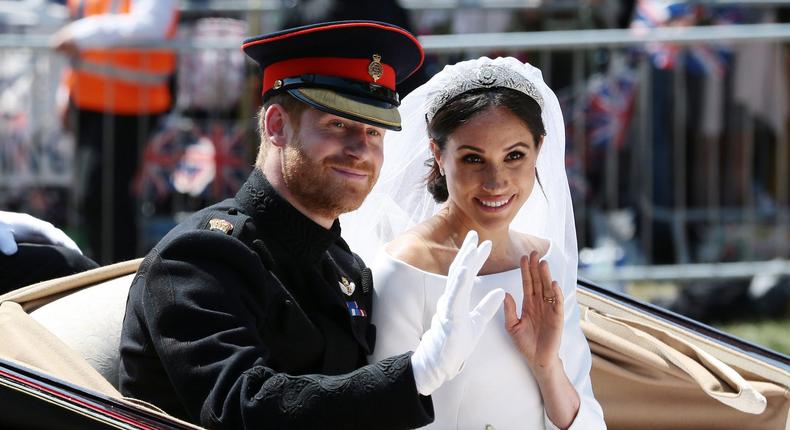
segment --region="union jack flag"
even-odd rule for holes
[[[140,170],[135,180],[134,188],[137,195],[145,199],[153,197],[157,202],[167,199],[173,191],[171,176],[176,168],[184,148],[184,137],[181,128],[169,126],[154,134],[144,148]]]
[[[211,189],[212,196],[216,199],[224,198],[235,195],[249,175],[252,169],[252,164],[249,159],[249,151],[244,139],[244,128],[229,122],[216,121],[210,124],[207,136],[214,145],[216,173]]]
[[[628,68],[623,68],[607,75],[599,75],[592,78],[589,83],[585,106],[585,126],[587,138],[590,145],[595,146],[611,146],[618,149],[622,147],[633,112],[634,103],[637,90],[637,76],[635,70]]]
[[[135,181],[135,191],[139,196],[164,201],[174,192],[217,200],[235,195],[249,175],[252,168],[249,149],[244,143],[245,128],[228,121],[216,120],[209,123],[204,130],[193,121],[173,120],[151,138],[144,149],[141,169]]]
[[[573,157],[578,127],[582,127],[585,145],[594,148],[605,148],[609,146],[620,149],[624,144],[625,138],[633,113],[638,87],[637,72],[622,61],[613,61],[610,72],[591,76],[583,90],[576,93],[568,92],[558,95],[566,121],[566,144],[568,157]],[[580,163],[580,160],[568,158],[565,167]]]
[[[174,187],[177,192],[190,195],[194,197],[204,195],[208,185],[212,183],[216,177],[215,164],[215,153],[214,144],[206,137],[204,136],[187,146],[172,176],[172,180]]]
[[[632,21],[631,27],[634,31],[639,32],[659,27],[699,25],[703,18],[716,25],[729,24],[744,22],[744,15],[738,9],[717,7],[709,8],[683,1],[661,0],[638,0]],[[651,43],[646,46],[645,51],[656,68],[664,70],[674,69],[681,61],[689,72],[697,74],[714,74],[718,76],[723,76],[730,62],[732,54],[729,48],[720,44],[715,45],[705,44],[692,45],[685,48],[672,43]]]

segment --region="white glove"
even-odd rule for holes
[[[18,249],[17,242],[27,242],[56,245],[66,247],[81,253],[75,242],[71,239],[61,230],[55,227],[50,223],[26,214],[12,212],[0,211],[0,253],[7,255],[12,255],[16,253]]]
[[[490,240],[477,247],[478,237],[476,231],[470,231],[449,269],[445,291],[438,300],[436,313],[433,317],[430,329],[424,333],[411,359],[417,389],[420,394],[429,395],[444,383],[450,380],[460,372],[464,362],[474,349],[486,326],[503,302],[505,292],[501,289],[491,290],[470,312],[470,300],[473,280],[488,257],[492,246]]]

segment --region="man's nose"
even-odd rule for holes
[[[363,159],[370,150],[368,143],[368,136],[366,131],[362,129],[349,134],[344,146],[344,155],[358,159]]]

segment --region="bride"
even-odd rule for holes
[[[359,210],[341,218],[345,239],[368,261],[373,261],[376,344],[372,361],[416,348],[423,334],[434,324],[444,324],[434,315],[454,258],[468,234],[492,243],[490,254],[474,282],[471,301],[479,300],[496,287],[508,292],[501,308],[487,327],[459,375],[432,393],[436,420],[430,427],[440,429],[604,429],[602,411],[593,394],[590,378],[591,353],[581,330],[575,289],[577,260],[575,228],[564,162],[564,125],[557,98],[544,82],[538,69],[512,58],[483,58],[450,65],[407,97],[400,108],[404,131],[385,136],[385,161],[377,186]]]

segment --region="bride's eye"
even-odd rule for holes
[[[465,163],[472,164],[477,164],[482,162],[482,158],[479,155],[475,154],[468,154],[462,157],[462,161]]]
[[[514,151],[507,154],[505,159],[506,161],[510,161],[522,159],[525,155],[523,152],[518,151]]]

